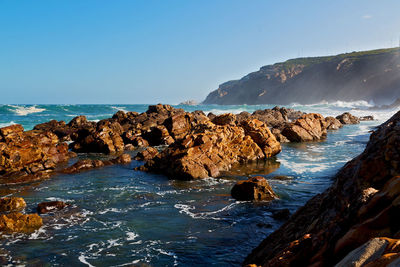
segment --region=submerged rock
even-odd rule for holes
[[[70,205],[62,201],[51,201],[49,202],[42,202],[38,204],[37,209],[37,210],[39,214],[43,214],[56,211],[61,210]]]
[[[26,206],[26,203],[24,199],[20,197],[6,197],[0,199],[0,212],[12,212],[19,211],[23,210]]]
[[[40,228],[43,224],[42,218],[37,214],[28,214],[26,215],[18,212],[16,213],[12,213],[0,215],[0,232],[9,233],[15,232],[24,233],[30,233]]]
[[[242,201],[268,201],[273,200],[279,198],[272,189],[268,183],[266,179],[260,176],[256,176],[248,179],[249,180],[244,180],[237,182],[231,190],[231,194],[234,199]]]
[[[88,170],[96,168],[100,168],[106,166],[114,164],[127,164],[131,162],[131,156],[128,154],[123,154],[111,160],[96,160],[88,159],[80,160],[74,164],[66,168],[61,172],[70,174],[74,173],[78,173],[82,171]]]
[[[395,264],[397,259],[400,255],[399,246],[400,242],[394,241],[382,251],[380,244],[387,243],[376,239],[394,240],[400,238],[400,136],[400,111],[389,120],[377,128],[371,135],[370,140],[362,154],[347,163],[335,176],[333,185],[324,192],[311,199],[301,208],[279,229],[267,237],[245,260],[245,264],[255,264],[265,266],[331,266],[335,264],[345,267],[351,260],[352,264],[358,262],[363,266],[389,266]]]

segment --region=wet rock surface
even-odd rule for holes
[[[308,201],[306,205],[301,208],[279,229],[266,238],[246,259],[244,264],[255,264],[263,266],[332,266],[342,261],[362,261],[370,266],[385,266],[396,261],[400,255],[398,248],[393,250],[394,245],[390,246],[390,249],[380,249],[378,245],[371,245],[375,238],[386,239],[397,239],[392,244],[398,244],[397,240],[400,236],[400,211],[399,207],[400,187],[400,111],[389,120],[383,124],[371,135],[369,143],[363,153],[346,164],[337,174],[333,185],[327,190]]]
[[[242,201],[270,201],[279,198],[275,193],[265,178],[260,176],[256,176],[248,179],[249,180],[244,180],[237,182],[231,190],[231,194],[234,199]]]
[[[62,201],[50,201],[48,202],[42,202],[38,204],[37,209],[37,210],[39,214],[43,214],[56,211],[61,210],[68,206],[69,206],[69,204]]]
[[[70,174],[74,173],[78,173],[82,171],[91,170],[89,169],[99,168],[115,164],[127,164],[131,162],[131,156],[128,154],[123,154],[111,160],[86,159],[82,160],[80,160],[74,164],[66,168],[61,172]]]

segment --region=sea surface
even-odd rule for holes
[[[390,117],[395,111],[370,111],[366,109],[371,105],[363,101],[349,102],[321,103],[303,106],[295,104],[288,106],[306,112],[318,112],[325,116],[335,116],[349,110],[354,115],[374,115],[376,120],[345,126],[341,130],[329,132],[326,141],[295,144],[284,144],[280,154],[264,163],[236,167],[231,174],[217,179],[211,178],[198,181],[184,181],[170,180],[163,176],[132,170],[143,163],[134,160],[130,165],[117,165],[70,175],[58,174],[47,180],[29,185],[0,187],[0,196],[22,196],[28,204],[26,212],[34,212],[38,202],[59,200],[71,203],[71,207],[59,213],[43,215],[44,227],[30,235],[16,234],[6,236],[0,240],[0,264],[37,266],[239,266],[246,256],[269,234],[284,222],[273,218],[273,214],[282,209],[289,209],[292,214],[309,199],[329,186],[335,173],[347,162],[362,152],[369,138],[370,131]],[[118,110],[144,112],[149,105],[0,105],[0,128],[15,123],[21,123],[25,129],[32,129],[34,125],[54,119],[68,121],[78,115],[85,115],[91,120],[95,121],[110,117]],[[275,201],[256,203],[236,201],[230,197],[230,190],[237,181],[253,175],[265,176],[281,199]],[[274,107],[272,105],[247,105],[227,106],[209,105],[183,106],[175,105],[188,111],[201,110],[218,114],[227,112],[236,113]],[[105,156],[93,154],[87,155],[82,154],[78,157],[104,158]],[[77,158],[68,163],[73,164]]]

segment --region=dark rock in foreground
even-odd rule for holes
[[[272,189],[268,183],[266,179],[260,176],[256,176],[248,179],[249,180],[244,180],[237,182],[231,190],[231,194],[234,199],[241,201],[270,201],[279,198]]]
[[[342,261],[338,266],[351,266],[343,264],[351,259],[352,263],[361,259],[361,255],[365,255],[363,261],[371,266],[385,266],[390,262],[394,263],[400,256],[399,246],[388,246],[373,253],[365,253],[375,238],[392,240],[388,243],[396,244],[400,243],[400,129],[400,111],[389,120],[383,124],[371,135],[369,143],[363,153],[346,164],[336,175],[334,184],[328,189],[310,200],[301,208],[279,229],[266,238],[246,259],[244,264],[254,264],[264,266],[332,266]]]

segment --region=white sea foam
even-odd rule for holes
[[[128,112],[126,109],[126,107],[121,107],[111,106],[111,108],[116,110],[119,111]]]
[[[136,239],[138,236],[139,238],[139,235],[133,232],[128,232],[126,233],[127,237],[126,240],[128,241],[132,241]]]
[[[30,107],[21,106],[7,105],[12,108],[11,110],[15,113],[20,116],[25,116],[29,114],[42,112],[46,110],[45,108],[39,108],[35,106],[28,106]]]
[[[88,258],[83,254],[81,254],[78,258],[79,261],[86,265],[90,267],[95,267],[86,261]]]
[[[237,204],[235,203],[231,203],[223,208],[215,211],[195,213],[191,211],[196,209],[194,208],[196,207],[184,204],[175,204],[174,207],[179,210],[179,213],[188,215],[194,219],[205,219],[220,220],[223,218],[209,216],[214,215],[230,209]]]
[[[297,174],[302,174],[308,172],[312,173],[316,173],[324,171],[330,168],[331,163],[298,163],[281,158],[277,160],[285,167],[289,169],[293,172]]]
[[[0,123],[0,128],[9,126],[15,124],[17,124],[13,121],[9,121],[11,122]]]

